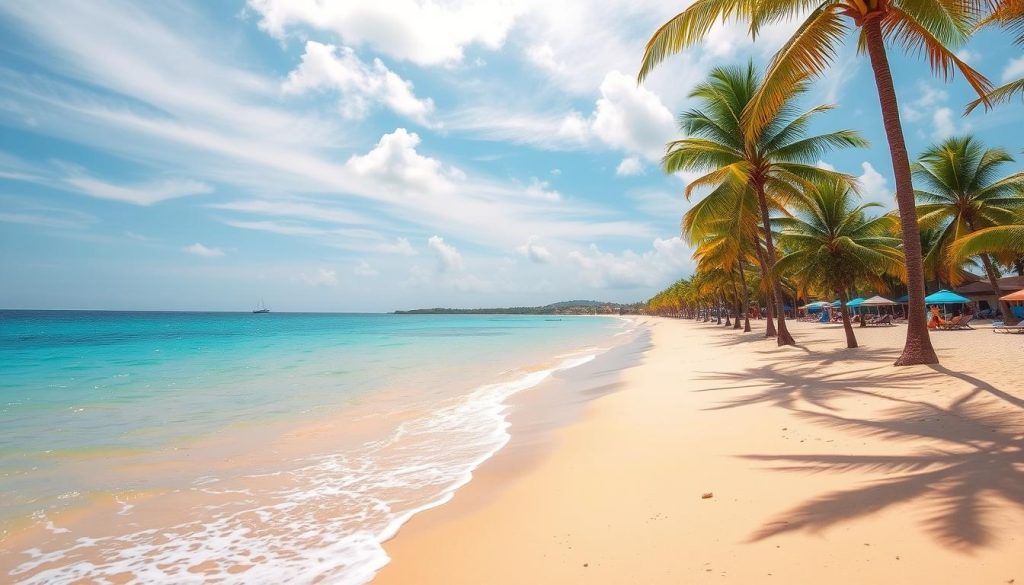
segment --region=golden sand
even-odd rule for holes
[[[1024,338],[982,330],[939,332],[932,335],[943,366],[891,367],[902,346],[905,327],[856,329],[862,348],[846,350],[841,326],[793,323],[799,347],[780,348],[757,332],[745,335],[710,324],[646,318],[654,342],[641,365],[623,371],[620,389],[589,402],[582,419],[531,435],[529,422],[541,404],[520,403],[513,419],[513,443],[477,471],[476,477],[447,504],[414,517],[386,547],[393,560],[374,581],[384,584],[663,583],[906,583],[991,584],[1024,583]]]

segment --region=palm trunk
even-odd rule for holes
[[[722,296],[720,291],[717,296],[717,325],[722,325]]]
[[[879,17],[873,17],[863,24],[864,36],[875,79],[885,129],[891,155],[905,256],[909,300],[907,335],[902,355],[894,362],[897,366],[938,363],[938,359],[930,341],[925,313],[925,292],[922,254],[909,159],[899,116],[898,104],[882,36]]]
[[[854,332],[849,316],[849,310],[846,304],[848,300],[848,296],[842,289],[837,289],[837,294],[838,294],[841,306],[840,309],[847,342],[847,348],[857,348],[858,344]]]
[[[749,317],[750,308],[749,303],[749,292],[746,285],[744,265],[741,259],[739,263],[740,282],[742,291],[744,324],[744,332],[751,332],[751,329]]]
[[[774,294],[770,286],[767,295],[767,301],[765,304],[765,310],[767,323],[766,328],[766,337],[776,337],[777,333],[774,323],[773,312],[774,300],[773,296]],[[755,246],[758,260],[762,274],[762,279],[766,278],[769,273],[764,251],[759,241]]]
[[[988,254],[981,254],[981,258],[994,293],[1003,315],[1004,322],[1012,325],[1018,322],[1009,305],[1006,301],[999,300],[1003,294],[999,286],[998,281],[992,261]]]
[[[778,325],[777,345],[787,345],[795,345],[795,341],[789,333],[787,328],[784,307],[784,299],[778,277],[775,272],[775,250],[771,231],[769,211],[763,184],[756,182],[755,188],[761,212],[761,217],[764,230],[764,239],[766,248],[765,257],[769,279],[774,297],[775,307],[777,311]]]
[[[735,314],[735,317],[733,325],[733,329],[741,329],[740,316],[742,311],[741,300],[736,285],[735,272],[730,269],[730,280],[733,291],[733,302]]]

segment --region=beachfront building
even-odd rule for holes
[[[956,288],[954,292],[971,300],[975,313],[986,310],[998,310],[998,303],[990,283],[988,279],[979,279]],[[1009,276],[1001,278],[997,281],[1002,294],[1006,295],[1024,289],[1024,276]],[[1019,314],[1017,318],[1023,318]]]

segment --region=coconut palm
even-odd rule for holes
[[[858,346],[850,320],[848,308],[849,293],[857,282],[870,281],[877,286],[885,275],[904,275],[905,271],[899,237],[893,236],[898,220],[892,215],[869,216],[868,209],[882,206],[876,203],[860,203],[855,194],[844,181],[831,180],[818,182],[807,192],[804,198],[794,203],[794,214],[790,217],[779,218],[775,222],[781,227],[780,244],[785,253],[777,266],[780,273],[788,274],[805,287],[812,286],[838,296],[841,302],[841,310],[848,348],[854,348]]]
[[[948,78],[958,69],[978,94],[983,96],[992,88],[988,80],[957,57],[955,51],[970,35],[975,20],[989,0],[698,0],[658,28],[647,44],[639,74],[640,81],[665,58],[701,41],[716,22],[730,19],[747,21],[752,35],[756,35],[761,27],[807,14],[804,21],[774,57],[766,73],[764,82],[744,114],[751,122],[744,127],[748,136],[754,136],[773,121],[784,105],[793,85],[826,72],[837,56],[839,46],[853,29],[859,29],[858,46],[868,54],[874,75],[895,178],[896,194],[907,265],[910,310],[905,348],[895,365],[906,365],[938,362],[928,334],[925,317],[923,269],[909,158],[900,122],[899,109],[885,47],[885,41],[902,46],[909,53],[926,55],[933,71]]]
[[[742,209],[736,215],[718,219],[713,222],[702,224],[700,230],[684,230],[684,234],[695,247],[693,256],[697,263],[697,272],[707,272],[717,269],[723,270],[727,280],[727,296],[733,297],[737,317],[736,328],[741,327],[739,315],[747,315],[743,327],[746,332],[750,332],[749,315],[749,295],[747,287],[743,286],[744,274],[743,261],[749,247],[744,244],[752,233],[756,231],[756,222],[750,209],[746,214],[747,219],[743,218]],[[691,215],[689,211],[684,220],[684,227]],[[737,273],[742,286],[737,287]]]
[[[954,274],[964,258],[951,255],[948,250],[951,243],[969,234],[988,228],[1010,225],[1024,210],[1024,173],[1015,173],[997,179],[1000,167],[1014,160],[1004,149],[987,147],[971,136],[950,138],[922,153],[913,168],[914,177],[920,187],[915,193],[918,203],[917,209],[922,229],[934,229],[940,232],[928,256],[935,256],[950,267],[950,272]],[[1002,295],[998,282],[998,276],[991,254],[982,252],[978,255],[997,300]],[[1008,241],[999,243],[997,235],[1011,233],[1004,231],[990,237],[998,250],[1012,251]],[[1001,310],[1008,319],[1014,319],[1007,304],[1001,301]]]
[[[813,163],[834,148],[867,146],[867,142],[851,129],[806,137],[807,127],[814,116],[831,108],[822,105],[800,114],[793,102],[808,89],[805,83],[795,83],[774,119],[753,135],[748,132],[741,114],[759,89],[760,78],[751,62],[744,67],[721,67],[713,69],[706,80],[696,86],[689,96],[699,99],[700,107],[681,114],[680,127],[688,137],[669,143],[663,162],[665,172],[698,171],[706,174],[690,182],[685,191],[688,200],[697,188],[711,187],[713,191],[704,200],[710,216],[724,216],[735,211],[735,193],[754,194],[759,209],[764,249],[759,244],[755,246],[762,268],[771,286],[770,299],[778,318],[778,345],[791,345],[795,343],[786,326],[782,290],[774,273],[776,252],[771,231],[770,210],[794,197],[812,180],[829,178],[853,182],[852,177],[817,167]]]
[[[981,27],[994,25],[1010,29],[1015,36],[1014,43],[1018,45],[1024,46],[1024,0],[1003,0],[993,3],[993,11],[978,24]],[[992,90],[981,99],[971,102],[966,109],[967,114],[983,103],[995,104],[1008,102],[1017,95],[1024,99],[1024,77],[1007,83]]]
[[[740,284],[732,283],[738,304],[737,315],[744,314],[744,332],[750,332],[749,313],[749,290],[746,284],[745,261],[753,255],[753,247],[758,241],[759,212],[755,196],[748,190],[742,191],[720,186],[712,195],[697,202],[684,216],[682,222],[682,234],[695,248],[694,257],[698,262],[697,271],[705,270],[707,266],[719,266],[730,272],[730,281],[734,272]],[[723,213],[723,207],[729,211]]]

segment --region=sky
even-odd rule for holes
[[[639,302],[692,270],[691,251],[678,232],[688,174],[665,175],[657,165],[666,142],[681,137],[675,118],[694,104],[687,94],[713,67],[754,61],[763,67],[797,23],[770,26],[754,43],[739,24],[717,25],[704,43],[670,59],[638,87],[635,75],[649,34],[686,4],[656,0],[384,0],[226,0],[222,2],[0,1],[0,180],[0,308],[160,310],[248,310],[261,301],[276,311],[377,311],[436,306],[482,307],[539,305],[570,299]],[[969,132],[1024,159],[1024,109],[1017,104],[960,116],[972,92],[960,76],[948,81],[933,77],[923,60],[889,52],[911,156],[947,136]],[[821,163],[860,177],[865,198],[893,208],[891,171],[871,70],[851,40],[802,102],[836,104],[811,130],[857,129],[873,147],[834,153]],[[996,83],[1024,75],[1024,59],[1008,34],[991,31],[976,36],[959,54]]]

